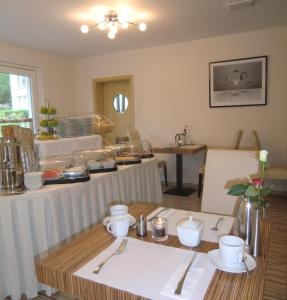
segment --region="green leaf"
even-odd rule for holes
[[[249,185],[245,192],[246,197],[255,197],[256,195],[256,191],[254,187],[255,186]]]
[[[237,185],[233,185],[230,189],[227,194],[229,195],[238,196],[244,195],[246,190],[248,187],[248,185],[246,184],[235,184]]]
[[[272,190],[270,189],[272,188],[264,188],[260,191],[260,195],[262,198],[265,197],[270,194]]]

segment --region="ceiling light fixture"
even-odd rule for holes
[[[241,9],[244,8],[249,7],[253,5],[254,5],[255,0],[228,0],[226,4],[227,4],[227,7],[231,10]]]
[[[136,23],[130,22],[126,16],[120,14],[118,11],[114,10],[109,10],[104,16],[103,21],[100,22],[94,25],[89,27],[89,26],[85,24],[81,26],[81,32],[86,34],[87,33],[91,30],[97,27],[101,30],[105,30],[108,27],[109,31],[107,35],[109,39],[114,39],[120,27],[124,29],[128,29],[129,25],[133,25],[138,26],[139,30],[142,31],[146,31],[147,27],[148,26],[144,23]]]

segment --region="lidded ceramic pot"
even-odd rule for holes
[[[191,216],[189,216],[189,218],[182,221],[177,224],[177,234],[181,244],[182,244],[189,247],[197,247],[200,243],[202,238],[204,226],[204,221],[196,219],[195,219]]]

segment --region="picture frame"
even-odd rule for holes
[[[211,108],[239,106],[250,106],[267,105],[267,56],[259,56],[257,57],[245,58],[214,62],[209,62],[209,107]]]

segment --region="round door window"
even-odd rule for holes
[[[127,110],[128,106],[128,99],[126,95],[122,94],[118,94],[114,97],[113,102],[113,106],[116,112],[123,113]]]

